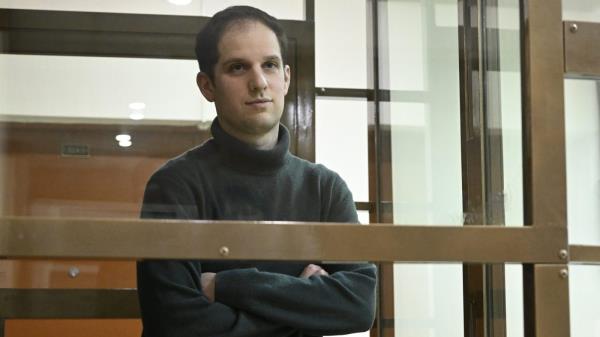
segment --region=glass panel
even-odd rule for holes
[[[217,12],[230,6],[239,5],[247,5],[255,7],[265,11],[271,15],[279,19],[298,20],[305,20],[305,0],[288,0],[284,1],[278,0],[202,0],[202,15],[207,16],[212,16]]]
[[[563,16],[563,20],[583,21],[594,22],[600,22],[600,3],[596,0],[562,0]]]
[[[316,74],[315,78],[317,87],[367,88],[367,33],[366,10],[367,2],[363,0],[315,0],[315,64]],[[343,15],[340,15],[340,8],[344,8]]]
[[[359,210],[358,212],[357,210],[359,222],[362,224],[369,224],[370,222],[370,215],[369,211],[365,211]]]
[[[597,80],[586,80],[566,79],[565,84],[565,113],[567,176],[567,196],[569,236],[569,242],[573,244],[583,244],[600,245],[600,184],[600,86]]]
[[[214,108],[203,99],[195,87],[196,61],[182,60],[16,55],[2,54],[0,59],[0,109],[2,144],[0,159],[0,185],[2,196],[1,215],[76,217],[139,217],[139,207],[147,179],[163,163],[208,138],[208,125],[215,115]],[[130,138],[123,141],[116,140],[117,135]],[[168,144],[160,139],[169,138]]]
[[[305,20],[304,0],[288,0],[284,1],[272,0],[237,1],[233,0],[130,0],[126,1],[116,0],[92,1],[68,0],[56,0],[52,1],[40,0],[0,0],[0,8],[72,11],[98,12],[150,14],[175,15],[210,16],[220,10],[233,5],[250,5],[259,8],[280,19],[299,20]]]
[[[30,120],[34,117],[38,122],[44,119],[59,119],[74,122],[94,121],[99,123],[118,120],[139,123],[171,121],[183,121],[191,123],[210,122],[216,115],[213,105],[208,103],[199,93],[194,81],[198,68],[196,60],[176,60],[132,58],[51,56],[0,54],[0,115],[3,120]],[[114,80],[118,73],[118,81]]]
[[[430,337],[443,336],[464,337],[463,331],[462,265],[458,264],[415,265],[403,264],[394,264],[394,301],[395,319],[394,324],[396,337]]]
[[[596,337],[600,336],[600,317],[598,314],[597,305],[600,301],[600,267],[596,266],[572,265],[569,268],[570,325],[572,337]]]
[[[455,19],[453,27],[437,25],[440,21],[447,25],[458,13],[456,1],[392,1],[381,3],[381,12],[387,17],[380,26],[383,87],[392,89],[390,103],[385,102],[381,105],[382,121],[390,128],[392,149],[392,173],[394,204],[394,224],[462,224],[462,197],[460,115],[458,59],[458,27]],[[439,5],[445,11],[434,11]],[[449,15],[448,19],[441,20],[442,15]]]
[[[504,215],[505,219],[504,223],[508,226],[523,226],[523,183],[522,160],[522,125],[520,57],[520,40],[519,5],[518,0],[498,0],[498,37],[499,71],[489,71],[499,83],[499,98],[501,121],[500,129],[494,131],[501,135],[502,148]]]
[[[355,201],[369,201],[368,170],[368,122],[367,103],[366,99],[354,98],[326,98],[320,97],[316,99],[315,118],[315,142],[316,162],[320,163],[337,172],[344,179],[351,191]]]
[[[380,42],[381,88],[390,89],[391,102],[383,102],[381,106],[382,130],[388,130],[391,143],[391,151],[393,202],[393,223],[399,225],[463,225],[462,194],[460,108],[459,93],[458,30],[457,17],[458,9],[456,1],[406,1],[380,2]],[[463,296],[462,264],[410,265],[394,264],[395,337],[430,336],[463,337]]]
[[[524,319],[523,296],[523,269],[521,264],[505,264],[505,284],[506,306],[506,337],[524,337]]]

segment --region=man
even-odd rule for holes
[[[323,166],[308,162],[289,154],[289,132],[279,123],[290,81],[290,67],[284,64],[287,39],[276,19],[253,7],[236,6],[216,14],[198,36],[196,50],[201,70],[197,77],[198,86],[206,99],[215,103],[218,115],[211,127],[213,138],[167,163],[152,176],[147,185],[141,215],[146,218],[234,220],[264,220],[358,222],[351,194],[340,177]],[[273,337],[282,336],[317,336],[349,333],[368,330],[373,322],[376,272],[372,264],[319,264],[234,261],[147,261],[138,262],[138,288],[145,336],[241,336]]]

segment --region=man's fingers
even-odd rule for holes
[[[308,278],[313,275],[320,275],[325,276],[329,275],[323,268],[317,265],[313,264],[308,264],[305,268],[301,274],[300,277],[304,278]]]

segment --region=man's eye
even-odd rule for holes
[[[232,64],[231,66],[230,64],[229,70],[233,72],[239,72],[244,70],[244,68],[243,64]]]
[[[274,62],[269,62],[265,63],[264,67],[268,69],[277,69],[279,67],[278,63]]]

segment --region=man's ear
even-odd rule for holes
[[[286,96],[290,85],[291,77],[291,71],[289,65],[285,65],[284,68],[284,74],[285,88],[284,92]]]
[[[199,72],[197,75],[196,79],[197,85],[203,96],[210,102],[214,102],[214,86],[211,79],[210,78],[207,74],[203,72]]]

